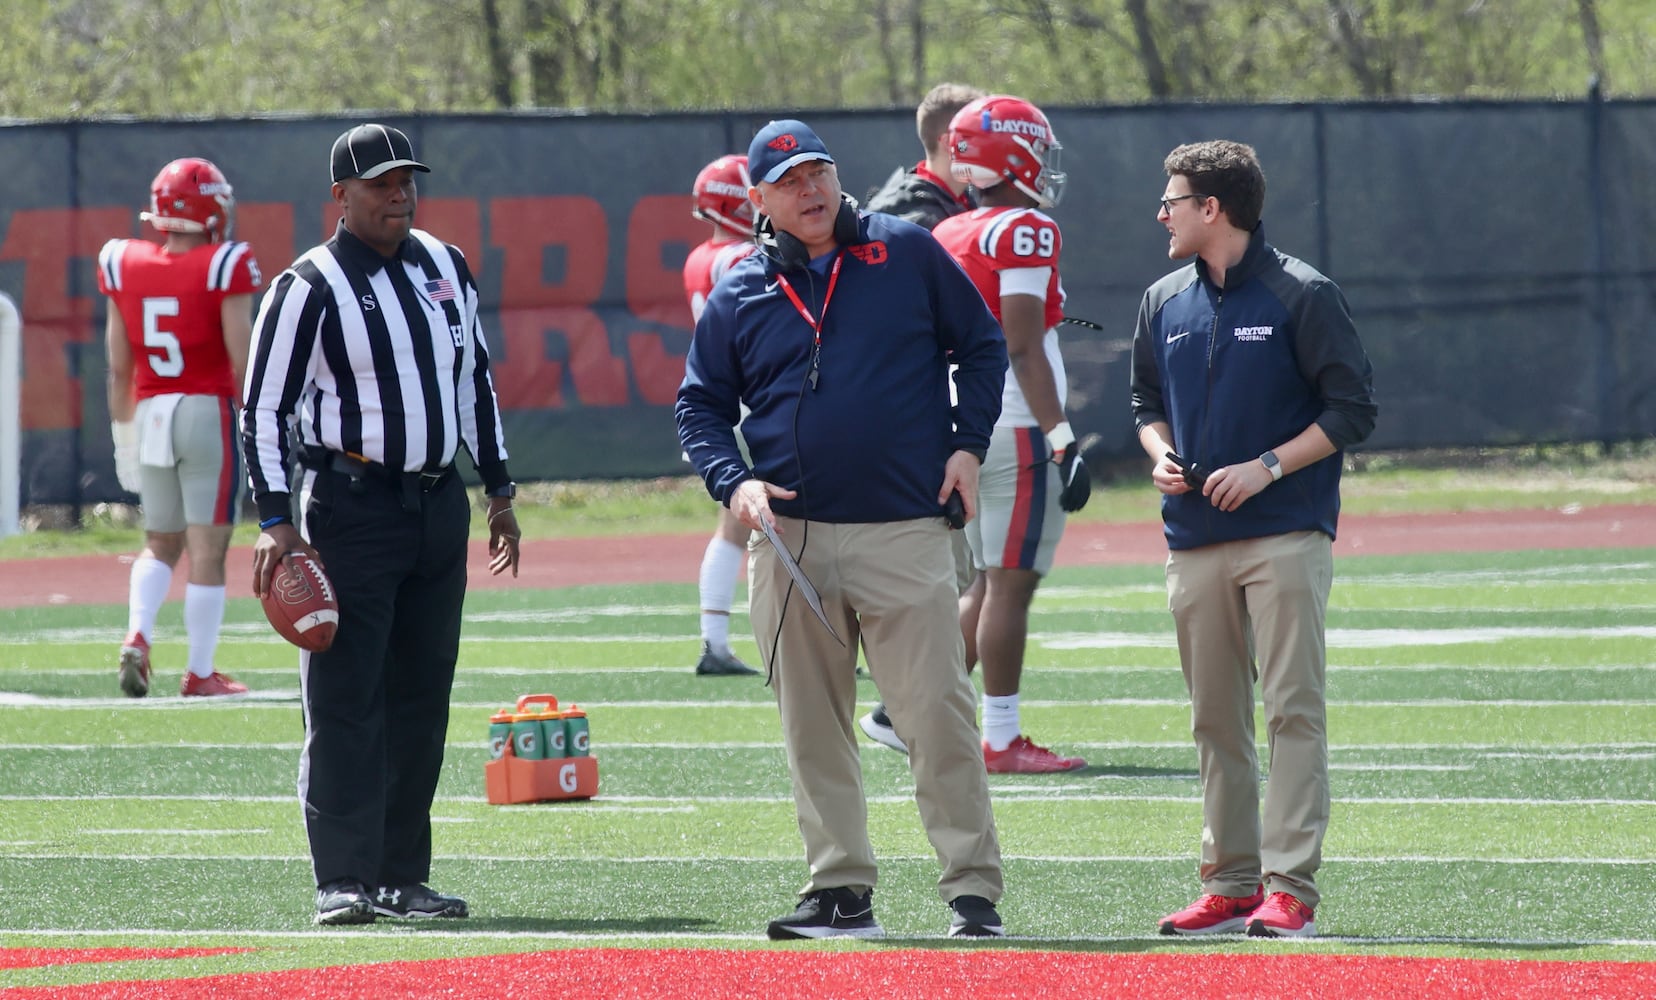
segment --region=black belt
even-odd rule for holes
[[[433,470],[424,470],[408,472],[393,470],[381,464],[370,462],[337,452],[325,451],[325,467],[331,470],[356,479],[370,479],[403,488],[413,489],[423,493],[428,493],[438,488],[455,472],[452,465]],[[319,457],[312,451],[308,457],[315,459]]]

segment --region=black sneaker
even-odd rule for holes
[[[949,937],[1004,937],[1005,931],[1001,918],[994,905],[986,898],[974,895],[962,895],[949,902],[953,915],[948,933]]]
[[[861,717],[859,724],[862,729],[870,738],[890,748],[906,754],[908,750],[904,741],[896,734],[883,702],[876,704],[869,713]]]
[[[382,916],[414,919],[425,918],[464,918],[470,915],[466,901],[458,897],[440,894],[422,884],[394,887],[381,886],[375,891],[372,902],[372,911]]]
[[[744,676],[757,675],[759,671],[745,664],[731,652],[721,653],[715,652],[709,643],[704,641],[702,654],[695,668],[695,673],[699,676]]]
[[[879,938],[885,933],[875,919],[872,907],[872,888],[859,895],[848,888],[841,887],[817,890],[805,896],[792,914],[768,923],[768,937],[773,940],[812,939],[836,937]]]
[[[365,886],[356,880],[342,879],[331,881],[317,889],[316,896],[316,913],[312,921],[318,925],[338,925],[372,923],[375,919],[375,910],[370,900]]]

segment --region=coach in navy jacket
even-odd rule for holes
[[[970,280],[925,229],[884,214],[861,214],[842,194],[834,162],[819,137],[801,121],[785,120],[767,124],[749,145],[750,197],[761,217],[760,251],[739,262],[715,287],[694,333],[675,412],[682,445],[713,495],[752,529],[771,524],[820,593],[823,611],[842,641],[815,619],[776,552],[759,535],[750,549],[751,622],[777,698],[810,876],[794,912],[769,923],[771,938],[878,936],[871,895],[876,875],[854,732],[858,640],[897,730],[909,744],[921,819],[943,865],[939,894],[953,909],[950,934],[1000,935],[1001,866],[960,630],[945,500],[958,491],[968,517],[975,515],[977,475],[998,414],[1008,354],[999,327]],[[741,427],[753,464],[744,461],[733,432],[743,403],[751,410]],[[959,403],[950,403],[950,363]]]
[[[969,279],[925,229],[883,213],[856,215],[856,236],[843,257],[820,340],[777,279],[782,274],[813,317],[821,315],[830,282],[831,256],[810,267],[783,268],[769,253],[754,253],[737,263],[713,291],[692,340],[675,414],[686,452],[714,498],[727,505],[740,482],[755,478],[800,492],[798,497],[772,500],[772,509],[785,516],[837,523],[871,523],[939,516],[938,494],[947,460],[957,450],[983,457],[1000,409],[1006,354],[1003,334]],[[745,463],[733,432],[743,402],[751,409],[742,427],[754,463]],[[951,410],[948,371],[952,361],[959,403]]]
[[[1157,217],[1169,232],[1169,257],[1196,260],[1151,286],[1142,303],[1133,343],[1132,402],[1141,444],[1154,462],[1170,553],[1165,574],[1192,713],[1203,791],[1202,894],[1192,905],[1161,920],[1163,934],[1200,934],[1244,930],[1258,936],[1307,936],[1315,933],[1316,881],[1329,814],[1325,685],[1325,627],[1343,450],[1369,436],[1376,418],[1371,369],[1343,296],[1332,280],[1266,243],[1260,221],[1266,181],[1251,146],[1215,140],[1180,146],[1163,163],[1169,178]],[[1259,799],[1253,684],[1260,683],[1271,752],[1263,811]]]

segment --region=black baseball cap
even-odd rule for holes
[[[401,167],[409,167],[422,172],[430,172],[430,168],[415,159],[411,142],[402,131],[386,125],[370,123],[355,126],[339,136],[334,142],[331,153],[332,181],[337,182],[349,178],[373,179],[390,170]]]

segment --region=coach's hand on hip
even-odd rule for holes
[[[489,553],[491,557],[489,567],[492,575],[498,575],[510,568],[513,576],[517,577],[520,554],[520,529],[517,523],[512,498],[490,497],[488,501]]]

